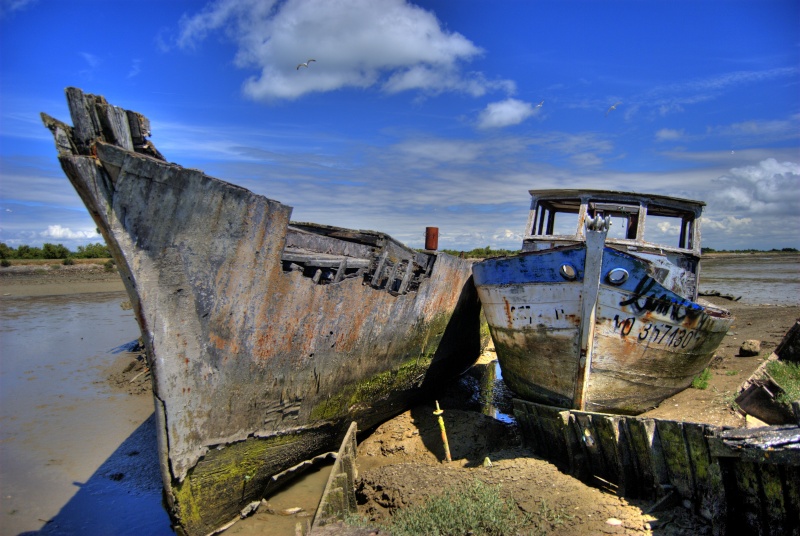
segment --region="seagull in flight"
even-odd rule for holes
[[[623,103],[620,101],[619,101],[617,102],[611,106],[609,108],[606,112],[606,118],[612,110],[616,110],[617,106]]]
[[[540,103],[538,103],[536,107],[539,108],[543,107],[544,101],[543,99]]]
[[[298,64],[296,70],[298,70],[302,67],[304,67],[308,68],[310,66],[307,64],[317,61],[314,59],[310,59],[303,63]]]

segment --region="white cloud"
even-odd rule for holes
[[[127,75],[127,78],[132,78],[138,75],[141,71],[141,60],[139,59],[134,59],[132,63],[131,68]]]
[[[478,128],[499,128],[519,124],[535,114],[537,110],[532,104],[515,99],[511,98],[505,100],[488,104],[486,108],[481,112],[478,121]]]
[[[673,224],[669,222],[660,222],[656,225],[662,234],[669,236],[674,236],[679,234],[680,230],[680,226],[676,224]]]
[[[90,53],[84,52],[79,53],[84,59],[90,68],[94,68],[98,66],[100,62],[99,58],[95,55]]]
[[[487,81],[481,74],[461,71],[462,64],[482,54],[482,50],[461,34],[444,30],[433,13],[403,0],[288,0],[284,2],[264,2],[257,0],[219,0],[194,16],[182,18],[178,45],[184,48],[196,47],[211,31],[222,31],[239,45],[235,60],[239,67],[258,70],[259,74],[249,77],[244,84],[244,93],[256,100],[295,99],[308,93],[331,91],[347,87],[362,88],[376,87],[387,93],[414,90],[434,93],[453,91],[479,96],[494,90],[514,91],[513,81]],[[297,69],[297,65],[311,58],[317,60],[307,68]]]
[[[734,210],[753,213],[767,211],[773,214],[800,214],[800,164],[792,162],[779,162],[773,158],[769,158],[756,165],[734,168],[727,173],[713,181],[720,186],[720,191],[715,196],[715,201]]]
[[[49,238],[61,240],[66,240],[90,238],[94,238],[98,236],[95,230],[89,231],[73,231],[60,225],[49,225],[46,231],[39,233],[40,237],[45,238]]]
[[[727,234],[731,234],[752,225],[753,219],[748,217],[742,218],[737,218],[734,216],[728,215],[718,219],[707,217],[701,218],[702,224],[705,229],[725,232]]]
[[[668,129],[664,128],[656,132],[655,137],[657,141],[674,141],[682,139],[684,135],[684,131],[680,130]]]

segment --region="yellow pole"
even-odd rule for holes
[[[440,429],[444,446],[446,459],[447,463],[452,461],[447,438],[446,433],[444,421],[442,415],[444,411],[440,409],[438,401],[436,401],[436,410],[432,413],[437,416]]]

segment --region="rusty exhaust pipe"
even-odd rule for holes
[[[438,227],[426,227],[425,244],[425,249],[427,250],[434,251],[438,249]]]

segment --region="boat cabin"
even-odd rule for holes
[[[532,201],[530,213],[523,241],[522,251],[535,251],[582,242],[585,238],[585,220],[598,218],[603,219],[610,218],[611,223],[606,240],[607,244],[620,246],[624,249],[637,250],[675,251],[700,257],[699,217],[706,203],[670,197],[599,190],[531,190]]]

